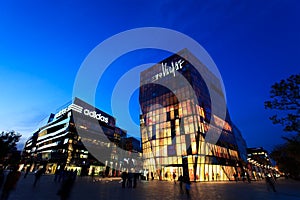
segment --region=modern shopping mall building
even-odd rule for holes
[[[124,159],[127,155],[117,153],[122,149],[130,148],[128,152],[139,151],[139,141],[133,137],[127,138],[126,131],[116,126],[116,119],[110,115],[92,106],[78,98],[74,98],[72,102],[68,103],[55,114],[51,114],[45,125],[38,128],[28,140],[25,145],[23,152],[24,167],[29,167],[34,170],[42,166],[46,167],[48,173],[54,173],[58,168],[77,169],[78,173],[85,175],[90,174],[93,167],[96,175],[102,173],[111,176],[119,176],[120,171],[125,170],[128,166],[128,160]]]
[[[221,84],[219,79],[202,63],[186,49],[183,50],[158,63],[140,74],[140,83],[139,100],[142,112],[140,119],[142,146],[144,161],[144,168],[149,175],[161,180],[168,180],[172,179],[172,174],[187,176],[193,181],[230,180],[234,180],[234,174],[242,174],[244,169],[233,129],[233,124],[231,121],[227,108],[225,108],[225,117],[218,116],[218,112],[213,112],[211,106],[215,106],[215,111],[224,104],[224,94],[221,89]],[[214,98],[214,105],[212,105],[212,95]]]

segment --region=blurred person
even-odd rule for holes
[[[74,173],[70,171],[67,173],[66,174],[65,179],[63,181],[60,188],[57,193],[58,196],[60,196],[60,199],[63,200],[67,200],[70,196],[71,191],[73,187],[75,179],[74,178]]]
[[[178,180],[180,184],[180,190],[182,194],[183,191],[182,185],[183,181],[183,176],[181,174],[178,179]]]
[[[5,178],[4,171],[4,170],[1,166],[0,169],[0,189],[1,189]]]
[[[248,172],[246,172],[246,175],[248,183],[251,183],[251,179],[250,176]]]
[[[128,174],[127,173],[125,170],[124,173],[123,171],[121,175],[122,181],[122,188],[125,188]]]
[[[173,178],[175,185],[176,183],[176,174],[177,173],[173,172]]]
[[[265,178],[268,192],[270,188],[274,191],[272,192],[276,192],[275,183],[275,181],[273,177],[269,174],[265,174]]]
[[[11,192],[11,191],[15,189],[18,181],[21,175],[21,172],[19,171],[17,166],[14,166],[13,168],[8,174],[6,178],[5,182],[3,186],[1,197],[1,200],[6,200],[8,199]]]
[[[26,178],[30,170],[30,165],[28,168],[27,166],[24,176],[24,178]]]
[[[190,198],[190,193],[191,183],[189,177],[187,177],[186,184],[185,183],[186,189],[187,198]]]
[[[37,183],[40,179],[42,175],[45,171],[45,169],[43,168],[39,169],[35,174],[35,179],[33,185],[33,187],[35,187]]]

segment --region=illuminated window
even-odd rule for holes
[[[168,145],[171,145],[172,144],[172,140],[171,137],[166,138],[168,139]],[[174,137],[174,139],[175,139],[175,138]]]
[[[163,139],[159,139],[159,144],[160,146],[164,145],[164,140]]]
[[[170,117],[173,121],[174,117],[174,110],[171,110],[170,113]]]
[[[181,136],[176,136],[176,142],[177,144],[181,143]]]
[[[192,154],[196,154],[197,153],[196,148],[196,142],[192,142],[191,144],[192,150]]]
[[[195,124],[191,123],[189,125],[189,131],[190,133],[194,133],[195,132],[194,129],[194,125]]]
[[[191,142],[195,142],[196,141],[195,136],[195,134],[190,134],[190,138]]]
[[[184,142],[182,145],[182,154],[183,156],[187,155],[186,148],[186,144]]]
[[[187,116],[188,114],[187,107],[183,107],[182,109],[183,109],[182,113],[183,111],[183,116]]]
[[[190,133],[189,128],[189,124],[185,124],[184,126],[184,130],[185,134],[189,134]]]
[[[175,127],[176,135],[180,135],[180,126],[177,126]]]
[[[182,108],[179,108],[178,111],[178,117],[181,118],[183,114],[182,112]]]
[[[181,155],[182,149],[181,148],[181,144],[177,144],[176,146],[176,150],[178,155]]]
[[[182,144],[185,143],[185,135],[181,135],[181,142]]]

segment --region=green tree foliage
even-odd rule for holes
[[[2,131],[0,134],[0,163],[8,164],[12,164],[9,162],[15,162],[16,157],[17,153],[17,144],[19,141],[21,137],[21,134],[14,131]]]
[[[284,144],[276,146],[273,150],[270,155],[271,158],[275,160],[280,171],[290,174],[292,178],[300,178],[300,153],[299,155],[300,149],[300,136],[298,135],[286,138],[288,137],[283,137],[287,142]]]
[[[280,124],[284,127],[284,131],[291,132],[295,132],[300,134],[300,74],[292,75],[288,78],[277,83],[271,86],[270,96],[271,100],[265,101],[265,109],[272,109],[277,111],[277,114],[270,117],[274,125],[275,124]]]
[[[265,101],[265,109],[271,109],[277,111],[276,114],[270,117],[271,121],[275,124],[280,124],[283,126],[283,130],[287,132],[293,132],[297,134],[282,138],[286,141],[284,144],[276,146],[273,150],[270,155],[272,159],[276,161],[277,165],[281,171],[289,174],[295,178],[300,178],[300,113],[300,74],[295,74],[297,75],[292,75],[288,78],[277,83],[271,86],[270,96],[271,100]]]

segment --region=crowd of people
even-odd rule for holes
[[[53,181],[61,184],[57,193],[61,200],[67,200],[69,197],[71,192],[78,173],[77,170],[68,170],[61,168],[56,170]],[[5,175],[3,168],[0,168],[0,189],[2,189],[2,194],[1,192],[0,200],[7,200],[12,192],[16,187],[19,180],[21,176],[21,172],[18,170],[18,166],[12,166],[6,176]],[[141,178],[139,173],[122,172],[121,177],[122,188],[136,188],[138,181]],[[191,183],[189,176],[185,176],[181,175],[177,178],[176,172],[172,174],[172,179],[175,185],[178,180],[181,194],[185,193],[189,199],[190,195]],[[275,185],[276,179],[270,174],[266,173],[264,177],[267,186],[268,192],[271,188],[275,193],[276,191]],[[44,167],[37,169],[33,174],[35,178],[32,185],[34,189],[38,184],[42,176],[46,171]],[[30,170],[26,169],[24,174],[24,178],[26,178]],[[94,177],[94,170],[92,170],[91,176],[93,181]],[[154,180],[153,173],[150,180]],[[248,178],[248,181],[250,181],[250,177],[244,176]],[[237,181],[236,175],[234,176],[236,181]]]
[[[8,200],[12,191],[16,189],[17,184],[21,176],[21,172],[18,170],[18,166],[11,166],[6,176],[5,177],[4,169],[0,167],[0,189],[2,189],[0,200]],[[77,170],[73,171],[74,170],[64,170],[60,169],[62,170],[57,170],[54,177],[54,182],[61,182],[61,185],[58,190],[57,193],[61,200],[67,200],[69,197],[77,174]],[[45,172],[46,171],[44,167],[38,169],[33,173],[34,177],[34,180],[32,185],[34,189],[35,188],[39,182],[42,176]],[[26,178],[27,177],[30,170],[27,167],[24,174],[24,178]]]
[[[140,174],[136,173],[132,173],[122,172],[121,176],[122,180],[122,188],[126,188],[124,187],[131,188],[136,188],[137,186],[137,181],[139,178]]]

